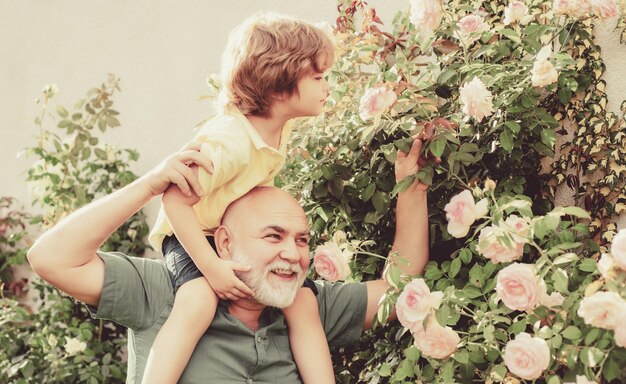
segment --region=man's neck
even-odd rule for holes
[[[259,327],[259,320],[262,313],[266,306],[259,303],[253,300],[249,300],[241,299],[243,300],[232,301],[229,305],[228,309],[230,314],[241,321],[245,325],[253,331],[257,331]]]
[[[246,115],[246,117],[265,142],[268,145],[276,149],[280,146],[280,142],[282,134],[282,130],[285,124],[290,118],[278,114],[274,114],[269,117],[264,117],[252,115]]]

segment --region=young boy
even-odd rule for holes
[[[256,186],[270,185],[282,166],[291,129],[288,123],[289,119],[320,114],[328,94],[328,85],[323,75],[333,61],[333,46],[331,40],[322,30],[304,22],[281,16],[263,15],[250,18],[232,32],[222,59],[223,111],[200,130],[194,141],[202,143],[202,152],[213,162],[214,172],[210,175],[200,168],[197,172],[205,194],[201,197],[186,196],[173,184],[165,193],[162,200],[163,206],[149,239],[155,248],[163,250],[168,268],[174,273],[176,295],[172,312],[156,338],[147,362],[143,383],[174,383],[179,379],[199,339],[209,326],[215,314],[218,299],[231,300],[250,298],[254,293],[236,276],[237,272],[248,270],[247,266],[219,259],[215,251],[211,236],[213,228],[218,227],[227,205]],[[335,383],[330,355],[313,290],[303,287],[290,307],[284,309],[293,355],[304,383]],[[292,278],[292,272],[287,269],[270,272],[277,285]],[[295,239],[295,247],[309,247],[306,238]]]

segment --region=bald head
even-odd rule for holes
[[[263,186],[259,186],[254,188],[230,204],[224,213],[221,224],[231,228],[235,228],[243,221],[249,221],[258,215],[275,214],[281,212],[288,212],[294,215],[301,215],[306,221],[306,216],[298,201],[293,198],[290,194],[276,187]]]

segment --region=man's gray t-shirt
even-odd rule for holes
[[[184,383],[297,383],[301,382],[291,351],[285,321],[281,310],[267,307],[262,313],[257,332],[253,331],[229,314],[226,303],[220,302],[216,315],[210,327],[200,340],[179,382]],[[160,261],[131,257],[122,254],[102,252],[98,254],[105,263],[105,274],[102,295],[97,309],[89,308],[95,318],[107,319],[128,327],[128,346],[129,354],[127,383],[140,383],[150,348],[158,332],[170,313],[174,299],[171,279],[165,265]],[[363,329],[367,300],[367,290],[365,285],[360,283],[336,283],[316,282],[319,293],[317,297],[321,320],[330,346],[344,345],[358,340]]]

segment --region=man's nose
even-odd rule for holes
[[[285,244],[285,246],[281,252],[279,256],[283,259],[287,261],[294,262],[298,262],[300,257],[296,243],[290,241]]]

